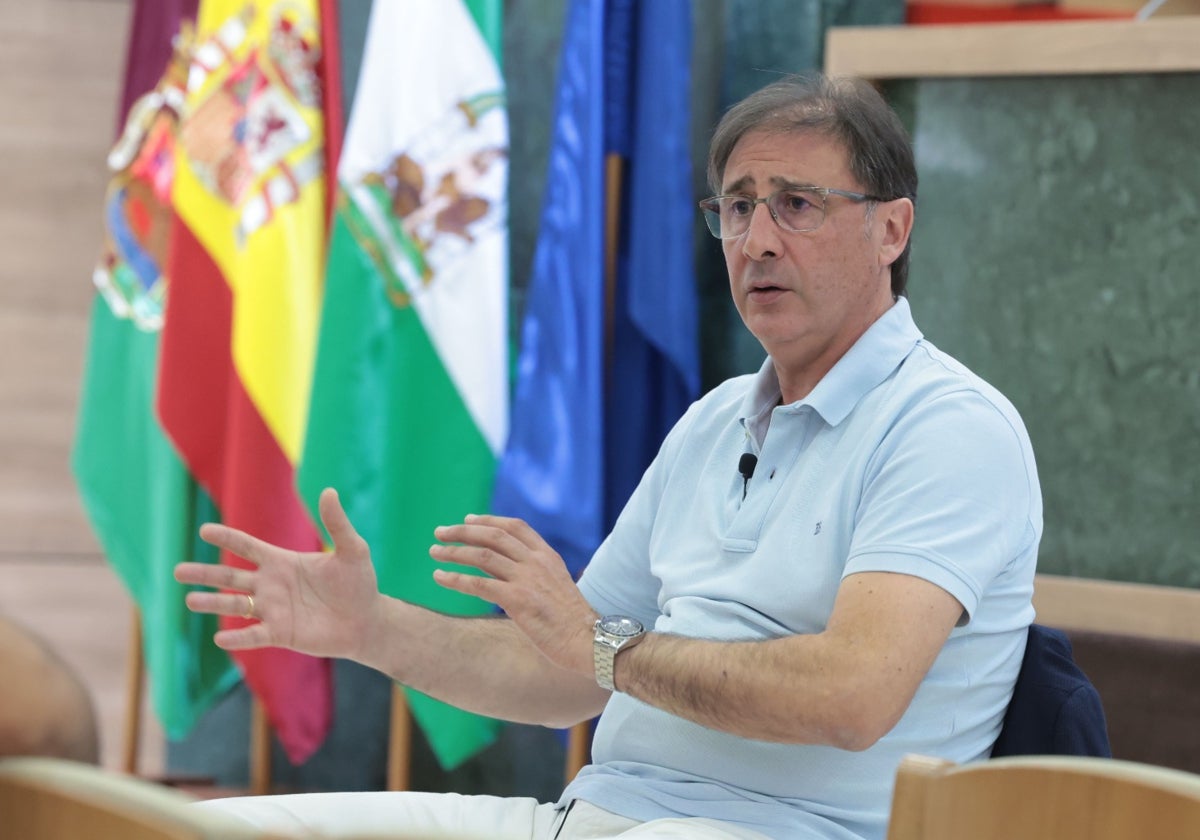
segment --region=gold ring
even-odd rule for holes
[[[243,617],[247,619],[255,619],[255,608],[253,596],[246,594],[247,602],[247,606],[246,610],[243,614]]]

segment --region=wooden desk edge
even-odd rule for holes
[[[1098,74],[1184,72],[1200,70],[1200,15],[1186,15],[1140,22],[1129,20],[1068,21],[1044,23],[960,24],[830,28],[826,36],[825,71],[832,75],[851,75],[876,80],[908,78]]]

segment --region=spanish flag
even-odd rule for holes
[[[322,292],[326,222],[325,139],[318,68],[321,50],[320,21],[316,0],[204,0],[200,7],[175,150],[175,177],[171,197],[176,216],[168,259],[170,286],[162,335],[157,407],[162,424],[190,471],[219,507],[222,521],[268,541],[298,550],[320,550],[322,539],[294,489],[294,473],[304,437]],[[279,648],[234,653],[251,692],[264,703],[269,721],[291,761],[301,764],[321,744],[331,723],[332,700],[330,663]],[[244,565],[243,559],[226,555],[221,562]],[[227,619],[228,627],[245,620]]]

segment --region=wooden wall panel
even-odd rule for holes
[[[0,557],[100,554],[84,515],[68,468],[92,292],[90,277],[101,236],[100,211],[106,180],[104,159],[112,138],[131,6],[130,0],[0,0],[0,217],[0,533],[5,534]]]

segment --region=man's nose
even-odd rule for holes
[[[757,261],[774,258],[780,253],[780,229],[772,215],[769,206],[764,202],[755,206],[752,212],[748,227],[743,236],[741,245],[744,255],[749,259]]]

